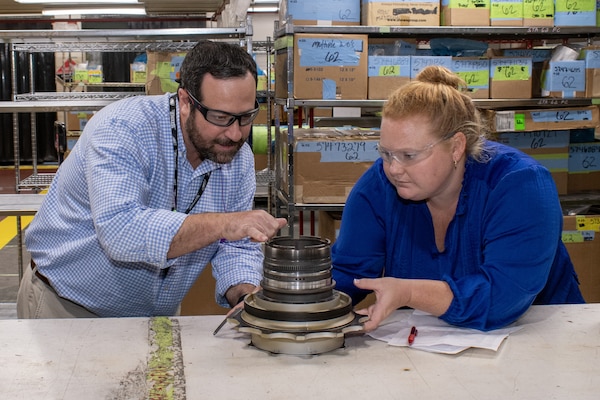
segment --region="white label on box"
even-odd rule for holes
[[[495,118],[496,124],[496,131],[502,132],[505,131],[515,131],[515,111],[498,111]]]

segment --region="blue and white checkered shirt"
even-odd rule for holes
[[[210,261],[216,281],[216,299],[221,306],[229,306],[223,294],[229,287],[241,283],[260,284],[263,254],[259,244],[245,240],[234,242],[216,242],[204,248],[174,259],[166,258],[172,240],[187,216],[183,213],[195,196],[206,172],[211,171],[209,182],[201,198],[190,213],[243,211],[252,209],[256,184],[253,156],[250,148],[246,143],[231,163],[223,165],[206,160],[194,171],[188,162],[181,132],[178,128],[178,212],[171,211],[174,199],[173,186],[175,160],[169,114],[169,94],[155,96],[137,96],[118,101],[100,110],[89,122],[73,150],[59,169],[42,206],[26,231],[26,245],[42,274],[48,278],[59,295],[75,302],[102,317],[173,315],[187,292]]]

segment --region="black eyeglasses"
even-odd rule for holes
[[[217,126],[223,127],[227,127],[233,124],[237,119],[240,126],[246,126],[252,123],[259,113],[259,105],[257,100],[255,100],[255,109],[241,114],[235,114],[224,111],[207,108],[201,103],[187,90],[186,91],[191,100],[190,102],[204,117],[207,121]]]

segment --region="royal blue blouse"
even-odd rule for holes
[[[439,252],[436,246],[432,218],[425,202],[408,201],[401,198],[384,174],[382,160],[378,159],[356,183],[347,200],[343,213],[339,236],[332,247],[332,272],[337,289],[351,296],[355,305],[369,293],[355,288],[353,278],[375,278],[383,276],[403,278],[441,280],[448,283],[454,295],[451,305],[440,318],[451,324],[485,331],[502,327],[515,321],[533,304],[584,303],[574,268],[561,238],[563,218],[555,184],[549,171],[532,158],[516,149],[488,140],[485,148],[491,159],[483,163],[468,159],[462,188],[455,216],[449,224],[445,241],[445,251]]]

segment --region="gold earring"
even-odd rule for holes
[[[454,169],[457,169],[457,160],[453,160],[454,165]]]

